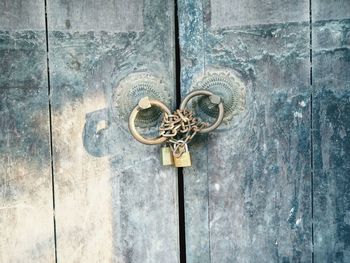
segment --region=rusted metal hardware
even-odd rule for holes
[[[197,90],[190,93],[186,96],[178,109],[173,113],[171,113],[168,107],[158,100],[152,99],[145,97],[140,100],[138,104],[131,113],[129,120],[129,128],[131,133],[135,139],[142,143],[151,145],[164,143],[166,144],[161,151],[161,157],[163,165],[174,165],[177,167],[186,167],[191,166],[191,160],[190,153],[188,149],[188,144],[194,137],[198,133],[207,133],[213,131],[220,125],[223,120],[224,114],[224,108],[223,103],[220,97],[209,91],[205,90]],[[163,112],[163,118],[159,130],[160,137],[155,138],[144,138],[136,129],[135,121],[138,114],[143,110],[149,109],[153,106],[160,108]],[[211,103],[218,106],[218,115],[212,124],[204,123],[194,116],[193,112],[187,109],[187,105],[190,100],[197,96],[208,96]],[[172,156],[170,156],[170,151],[171,149]]]
[[[146,144],[150,145],[161,144],[168,140],[165,136],[160,136],[156,138],[146,138],[141,135],[136,128],[135,123],[136,118],[140,111],[151,108],[153,106],[155,106],[159,108],[166,114],[171,114],[171,112],[167,106],[158,100],[150,99],[147,97],[145,97],[140,100],[138,104],[132,111],[129,118],[129,129],[134,138],[140,142]]]
[[[210,100],[210,102],[218,106],[219,110],[218,114],[214,123],[213,123],[207,127],[204,128],[197,132],[202,133],[207,133],[212,131],[219,127],[223,120],[224,116],[224,106],[222,101],[220,97],[211,92],[207,90],[195,90],[188,94],[184,99],[180,106],[180,110],[183,110],[187,108],[187,105],[189,101],[193,98],[197,96],[208,96]]]

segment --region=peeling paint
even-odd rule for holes
[[[192,77],[213,68],[225,68],[239,73],[246,86],[246,110],[231,119],[230,123],[207,137],[198,138],[198,144],[191,145],[191,155],[201,164],[185,171],[186,228],[187,260],[193,262],[255,262],[258,257],[261,262],[307,262],[311,257],[311,206],[310,162],[310,96],[309,81],[310,77],[309,48],[310,40],[308,2],[303,0],[293,3],[293,10],[300,8],[300,12],[292,12],[281,3],[272,4],[265,2],[244,2],[241,7],[250,4],[262,12],[257,16],[251,16],[242,11],[234,22],[229,15],[213,16],[213,8],[222,13],[237,5],[225,0],[226,9],[219,5],[219,1],[190,1],[182,0],[180,6],[180,18],[182,10],[194,10],[191,18],[180,20],[180,28],[182,55],[182,91],[188,91],[194,81]],[[274,17],[259,16],[270,12],[281,15]],[[200,207],[194,205],[191,200],[198,200]],[[288,15],[295,16],[291,24]],[[202,244],[203,238],[210,246]],[[201,178],[199,183],[193,179]],[[196,47],[191,43],[200,43]],[[240,9],[234,9],[233,14]]]
[[[13,30],[9,31],[0,31],[0,56],[2,61],[0,68],[0,182],[0,262],[54,262],[53,220],[50,157],[48,103],[46,69],[46,58],[45,35],[43,31],[30,30],[17,32]],[[17,23],[7,14],[1,14],[0,19],[0,24],[5,27],[7,22]],[[30,20],[38,19],[27,25],[33,27],[43,22],[37,17],[29,16]],[[7,7],[12,8],[13,6],[10,2]],[[37,0],[29,5],[36,5]],[[12,29],[23,26],[19,24]],[[19,9],[19,13],[25,10]],[[4,11],[1,7],[0,13]],[[5,20],[5,24],[1,23]]]
[[[168,84],[163,88],[174,97],[174,69],[173,8],[173,3],[160,0],[152,1],[134,0],[122,2],[130,7],[143,6],[134,15],[143,14],[134,21],[129,16],[127,25],[116,25],[120,19],[105,19],[112,10],[107,10],[111,1],[93,15],[106,14],[87,21],[91,6],[102,5],[102,1],[88,2],[88,12],[82,16],[82,24],[78,25],[74,14],[84,11],[78,8],[86,4],[81,0],[70,4],[61,1],[49,4],[48,20],[49,28],[49,48],[52,97],[54,156],[54,168],[56,175],[56,222],[59,259],[63,262],[178,262],[178,229],[177,180],[174,169],[164,169],[160,166],[158,148],[143,145],[133,139],[128,129],[126,108],[132,109],[125,100],[114,100],[120,81],[135,72],[147,72],[166,79]],[[135,22],[135,28],[142,19],[142,31],[131,32],[129,26]],[[100,20],[102,16],[105,21],[101,24],[91,26],[90,21]],[[67,18],[70,22],[69,30],[64,28]],[[100,26],[107,26],[108,31],[100,31]],[[119,26],[127,28],[125,33],[119,31]],[[68,12],[67,5],[71,5],[72,10]],[[106,25],[110,20],[112,24]]]

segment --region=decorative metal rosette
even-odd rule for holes
[[[230,72],[213,72],[205,75],[194,85],[193,90],[201,89],[208,90],[221,97],[224,103],[224,111],[225,109],[224,121],[230,120],[245,109],[245,95],[246,97],[245,87],[244,83],[239,79],[239,77]],[[195,110],[208,116],[214,119],[218,114],[218,108],[212,104],[207,96],[203,96],[197,100],[193,100],[193,106]]]
[[[168,87],[168,83],[166,83],[164,78],[154,76],[149,73],[141,72],[130,74],[119,82],[117,86],[113,91],[113,99],[114,109],[116,112],[116,116],[125,120],[128,120],[130,113],[130,109],[133,109],[138,103],[140,99],[147,96],[154,99],[159,100],[171,107],[171,101],[170,96],[166,89]],[[160,120],[162,113],[158,108],[152,106],[152,108],[141,111],[138,115],[135,121],[136,126],[143,128],[155,126]]]

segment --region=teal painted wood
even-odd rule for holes
[[[174,95],[174,69],[173,2],[159,0],[107,1],[81,1],[72,3],[65,1],[48,1],[49,51],[52,97],[52,109],[54,152],[54,166],[56,193],[56,213],[58,262],[178,262],[178,214],[176,169],[161,167],[159,160],[159,147],[139,144],[129,133],[125,119],[120,115],[121,103],[116,104],[113,95],[118,82],[133,72],[147,71],[170,81],[166,89],[169,94]],[[120,21],[124,19],[118,11],[112,13],[111,8],[123,8],[123,15],[129,13],[127,26],[121,25]],[[139,7],[143,10],[135,12]],[[74,15],[79,13],[79,19]],[[99,23],[90,23],[95,20]]]
[[[315,262],[350,262],[350,165],[350,147],[349,143],[350,121],[350,53],[349,49],[350,39],[350,1],[330,1],[312,0],[313,36],[313,89],[314,97],[313,101],[314,175],[314,252]]]
[[[273,1],[268,1],[264,0],[260,1],[252,0],[216,0],[211,2],[211,28],[222,28],[246,25],[256,25],[278,23],[285,22],[300,22],[300,19],[307,21],[308,19],[309,2],[305,1],[291,1],[287,0]]]
[[[224,26],[219,26],[218,21],[213,28],[212,5],[219,5],[214,1],[190,1],[182,0],[180,4],[180,21],[182,76],[182,89],[185,94],[203,71],[208,73],[212,70],[235,71],[246,84],[246,110],[206,138],[201,138],[190,147],[194,161],[193,168],[185,170],[186,231],[187,259],[191,262],[310,262],[312,251],[311,215],[310,106],[309,21],[308,1],[297,1],[291,13],[289,9],[276,3],[257,1],[251,4],[255,10],[261,10],[261,21],[246,14],[251,9],[243,10],[233,8],[236,2],[230,1],[225,2],[235,13],[231,16],[238,17],[237,21],[226,21],[225,15],[216,14]],[[284,15],[266,18],[265,12]],[[220,0],[221,10],[228,9]],[[196,6],[202,8],[203,12],[191,8]]]
[[[46,54],[45,23],[44,1],[9,1],[0,1],[0,154],[0,262],[54,262],[54,237],[51,178],[48,97]]]
[[[207,160],[206,136],[200,136],[200,140],[195,140],[191,143],[190,148],[191,153],[196,153],[191,155],[192,159],[193,167],[184,169],[185,220],[186,238],[186,256],[188,262],[208,262],[210,252],[209,239],[208,202],[208,188],[207,165],[203,165],[203,160]],[[201,1],[182,0],[178,2],[180,54],[181,58],[181,95],[184,96],[191,90],[191,85],[196,75],[204,74],[205,58],[203,32],[203,9]]]

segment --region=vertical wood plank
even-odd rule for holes
[[[53,222],[50,147],[49,129],[46,50],[44,1],[35,1],[6,0],[0,2],[0,141],[0,262],[54,262],[54,231]]]
[[[48,1],[49,45],[53,116],[54,165],[56,193],[56,209],[58,262],[178,262],[178,227],[177,182],[175,169],[160,167],[158,146],[143,145],[135,141],[129,133],[125,119],[121,118],[119,111],[122,105],[115,105],[113,93],[119,82],[132,72],[147,71],[163,77],[170,82],[166,92],[174,96],[174,75],[173,2],[160,0],[106,1],[88,1],[80,0],[73,3],[65,1]],[[87,119],[96,124],[102,120],[102,132],[91,136],[87,133],[95,133],[96,126],[88,126],[84,135],[84,127]],[[125,19],[126,26],[122,23]]]
[[[188,246],[188,262],[288,262],[309,262],[311,258],[311,188],[310,165],[310,135],[309,42],[308,1],[301,0],[292,5],[281,5],[276,1],[249,1],[251,7],[245,9],[233,8],[237,2],[229,1],[194,1],[203,6],[202,20],[204,24],[194,23],[189,27],[184,26],[180,29],[198,33],[203,26],[203,34],[196,37],[198,43],[204,40],[204,71],[216,70],[236,72],[246,85],[246,110],[206,138],[201,138],[191,148],[194,161],[194,168],[186,170],[185,184],[191,180],[191,184],[185,185],[186,213],[186,239]],[[204,247],[199,238],[192,239],[199,227],[193,224],[201,224],[204,230],[208,223],[202,213],[207,211],[209,220],[209,233],[203,234],[205,241],[208,234],[210,238],[206,245],[210,253],[205,254],[199,247]],[[186,46],[188,34],[182,33],[186,38],[181,40],[183,52],[182,62],[186,65],[192,52],[197,52],[192,42],[190,48]],[[213,25],[213,9],[216,5],[216,13],[231,9],[233,13],[228,18],[224,13],[216,14],[220,19]],[[207,144],[206,153],[198,152],[198,145]],[[258,10],[262,13],[257,17],[248,15],[251,10]],[[193,74],[189,68],[185,66],[183,76]],[[186,9],[192,19],[198,16],[190,9]],[[194,208],[198,203],[205,204],[201,211]],[[186,91],[189,80],[186,80],[182,82]],[[189,6],[187,1],[179,1],[184,6]],[[193,76],[192,83],[201,75]],[[272,17],[268,14],[281,14]],[[194,178],[202,178],[196,182]]]
[[[210,250],[208,212],[208,191],[207,187],[208,183],[207,170],[207,165],[196,165],[192,168],[187,168],[183,170],[184,178],[185,214],[186,248],[186,254],[187,262],[208,262]],[[201,1],[181,0],[178,3],[179,30],[181,69],[181,95],[184,96],[190,91],[194,78],[198,75],[204,73],[205,58],[203,32],[203,7]],[[193,141],[190,146],[191,153],[196,151],[196,154],[191,156],[194,164],[198,164],[207,158],[207,146],[202,142],[206,140],[206,136],[201,136],[200,143],[196,143],[197,139]]]
[[[350,2],[345,0],[330,1],[312,0],[313,34],[313,83],[314,97],[313,101],[314,173],[314,252],[315,262],[350,262],[350,165],[350,146],[349,142],[350,126],[350,53],[349,49],[350,41]]]

